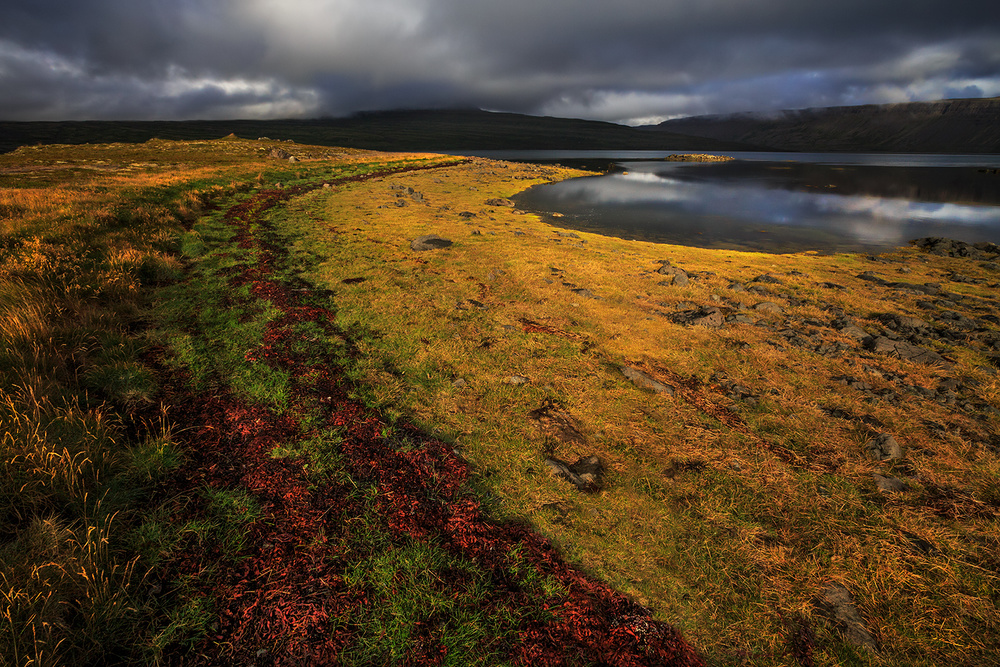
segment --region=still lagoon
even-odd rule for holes
[[[552,162],[599,169],[605,174],[533,187],[515,197],[519,207],[548,217],[558,226],[647,241],[706,247],[781,252],[812,250],[824,252],[873,251],[905,245],[912,239],[927,236],[942,236],[970,242],[987,241],[1000,242],[1000,155],[829,154],[809,153],[724,153],[737,159],[722,163],[663,162],[666,152],[517,151],[480,155],[500,159]]]

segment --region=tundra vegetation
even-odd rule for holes
[[[509,198],[527,186],[580,174],[567,169],[425,154],[392,154],[230,138],[213,141],[30,147],[0,157],[0,496],[0,653],[10,665],[298,663],[320,659],[348,664],[632,664],[879,665],[996,664],[1000,591],[1000,421],[998,265],[990,249],[934,243],[878,255],[766,254],[657,245],[575,231],[518,210]],[[596,455],[602,470],[582,486],[567,482],[566,471]]]

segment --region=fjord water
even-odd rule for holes
[[[535,152],[491,153],[488,157],[607,167],[607,174],[537,186],[515,197],[520,208],[556,218],[559,226],[634,239],[694,246],[782,252],[813,250],[828,252],[889,249],[923,236],[942,236],[971,242],[1000,240],[1000,156],[771,153],[726,153],[737,160],[720,163],[665,162],[658,160],[670,153]]]

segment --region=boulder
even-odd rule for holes
[[[656,273],[669,277],[662,284],[671,284],[677,286],[685,286],[689,284],[689,275],[682,269],[668,265],[663,265]]]
[[[777,303],[765,301],[757,304],[754,309],[759,312],[764,312],[774,314],[781,314],[784,312],[782,307]]]
[[[885,433],[881,433],[865,443],[864,450],[867,456],[874,459],[883,461],[888,460],[894,460],[902,458],[902,450],[899,444],[891,434]]]

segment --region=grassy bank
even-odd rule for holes
[[[573,176],[570,170],[435,156],[380,154],[231,139],[213,142],[24,149],[0,158],[2,397],[4,487],[0,648],[13,664],[273,661],[336,656],[343,662],[600,662],[607,643],[644,660],[696,660],[641,608],[680,630],[712,664],[991,664],[998,626],[996,513],[1000,503],[997,264],[903,249],[883,256],[766,255],[631,242],[563,229],[517,210],[505,198],[533,184]],[[571,462],[597,454],[606,470],[602,491],[586,494],[550,473],[546,458]],[[629,596],[617,596],[564,562],[523,525],[550,539],[568,562]],[[452,242],[417,252],[410,241],[432,233]],[[854,605],[831,603],[833,584],[843,584]],[[884,433],[900,446],[867,453]],[[272,157],[281,146],[300,162]]]
[[[989,659],[996,626],[997,390],[994,350],[997,268],[977,261],[930,256],[911,248],[880,256],[769,255],[653,245],[569,232],[489,200],[521,190],[526,168],[484,161],[435,174],[406,175],[301,198],[280,214],[280,228],[299,239],[294,249],[316,264],[304,274],[313,284],[333,291],[340,325],[359,349],[354,373],[376,403],[415,419],[469,456],[503,516],[527,519],[581,564],[677,624],[711,657],[723,663],[781,664],[787,658],[789,628],[808,627],[815,635],[817,664],[976,662]],[[842,629],[817,610],[817,601],[833,582],[847,584],[879,650],[874,656],[844,640]],[[901,332],[900,317],[917,317],[927,346],[950,359],[943,367],[865,349],[860,337]],[[598,454],[609,468],[607,486],[601,494],[585,495],[545,471],[548,455],[570,462]],[[884,432],[903,445],[902,457],[885,462],[865,456],[865,444]],[[640,369],[673,391],[654,393],[633,385],[621,370]],[[409,239],[435,233],[455,243],[440,250],[413,252]],[[714,306],[729,320],[721,327],[690,325]],[[881,492],[873,474],[897,478],[907,485],[902,493]],[[951,295],[932,297],[912,287],[942,282]],[[688,273],[688,283],[676,280],[661,259]],[[894,288],[859,277],[868,270],[880,277]],[[958,331],[956,338],[935,337],[937,331]]]

